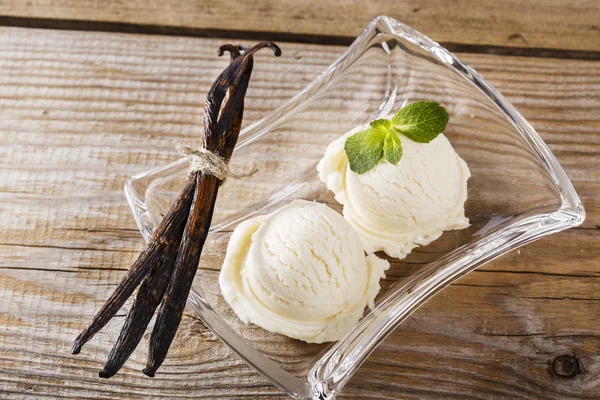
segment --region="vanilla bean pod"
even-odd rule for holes
[[[192,207],[171,280],[157,316],[157,320],[150,339],[150,346],[147,365],[143,372],[152,377],[164,360],[180,323],[182,315],[198,265],[202,249],[208,233],[220,182],[214,176],[197,172],[196,195]],[[204,142],[205,148],[218,154],[226,160],[230,158],[238,138],[243,114],[244,99],[253,66],[252,54],[266,45],[273,48],[277,56],[279,49],[271,43],[257,46],[246,51],[244,55],[237,58],[232,52],[232,65],[236,67],[224,72],[221,79],[217,79],[206,99]]]
[[[163,297],[171,276],[177,253],[178,246],[174,245],[167,248],[160,265],[149,273],[144,280],[141,285],[123,326],[121,332],[108,357],[103,370],[98,375],[103,378],[109,378],[115,374],[123,365],[136,348],[142,338],[147,327],[157,307],[160,303]],[[183,229],[180,235],[183,236]]]
[[[181,193],[152,235],[145,249],[131,267],[117,288],[94,317],[91,323],[76,339],[72,347],[72,354],[78,354],[84,344],[88,341],[113,318],[117,312],[131,295],[135,289],[141,282],[160,262],[164,252],[170,244],[174,242],[179,243],[181,239],[191,204],[196,184],[196,180],[189,177]]]
[[[171,277],[179,248],[178,243],[173,242],[171,247],[166,250],[162,262],[159,267],[154,269],[143,281],[137,293],[136,298],[128,314],[120,334],[109,355],[104,368],[98,375],[103,378],[110,378],[120,369],[138,345],[157,307],[163,298]],[[231,62],[240,55],[238,46],[226,45],[220,48],[219,55],[223,55],[223,51],[229,51],[231,55]],[[183,240],[185,226],[181,232],[180,236]],[[187,208],[189,211],[193,199],[191,199]],[[193,175],[187,179],[196,179]],[[240,123],[241,121],[241,110],[240,112]]]
[[[190,175],[182,192],[153,234],[146,248],[132,266],[121,283],[94,318],[90,326],[81,333],[74,343],[72,353],[77,354],[83,345],[113,317],[141,282],[141,286],[118,339],[110,353],[100,377],[110,377],[119,370],[138,344],[159,303],[158,315],[151,337],[148,363],[143,372],[152,377],[164,360],[180,323],[183,311],[198,265],[202,249],[209,231],[219,186],[223,181],[209,173],[193,170]],[[227,163],[231,157],[240,131],[243,112],[244,99],[253,67],[253,53],[265,47],[271,48],[278,57],[281,53],[279,48],[271,42],[263,42],[251,48],[243,46],[223,45],[219,50],[219,56],[228,51],[231,55],[231,63],[219,76],[209,91],[205,106],[204,131],[202,143],[204,149],[218,156]]]

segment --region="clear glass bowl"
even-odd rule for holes
[[[346,52],[317,79],[266,117],[243,130],[231,163],[233,171],[248,171],[255,162],[260,172],[249,180],[229,180],[220,190],[210,235],[206,243],[189,303],[209,328],[250,365],[292,396],[301,399],[332,399],[371,352],[392,330],[427,300],[460,277],[500,255],[549,234],[582,224],[585,217],[584,209],[564,171],[536,132],[511,104],[476,72],[438,44],[420,33],[388,17],[379,17],[372,21]],[[308,344],[241,323],[221,297],[217,280],[229,236],[236,224],[253,215],[267,213],[296,198],[312,199],[327,203],[336,210],[342,210],[317,177],[316,166],[330,142],[354,126],[393,112],[410,101],[431,99],[443,104],[450,114],[446,135],[472,172],[466,209],[471,225],[468,229],[448,232],[429,246],[417,249],[405,260],[393,262],[373,311],[364,316],[357,327],[342,340],[334,344]],[[188,158],[131,178],[125,185],[126,193],[141,232],[147,239],[181,189],[187,172]]]

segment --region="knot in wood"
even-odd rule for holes
[[[554,359],[552,366],[552,370],[555,375],[561,378],[568,379],[572,379],[577,375],[581,373],[580,365],[578,358],[572,355],[561,355]]]

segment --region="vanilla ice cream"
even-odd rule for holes
[[[366,306],[373,307],[374,298],[380,289],[379,281],[389,267],[389,263],[373,255],[366,256],[358,237],[348,222],[339,214],[323,204],[296,199],[271,214],[253,218],[241,223],[232,234],[219,278],[222,295],[240,319],[246,323],[251,322],[268,330],[311,343],[319,343],[338,340],[351,330],[362,316]]]
[[[428,244],[440,237],[444,230],[460,229],[470,226],[464,212],[464,204],[467,198],[467,182],[470,172],[466,163],[459,157],[443,133],[429,143],[417,143],[399,133],[403,154],[399,163],[394,165],[382,159],[374,168],[360,175],[350,170],[344,146],[346,139],[355,133],[368,128],[368,124],[355,128],[330,144],[317,168],[320,178],[334,194],[336,200],[344,206],[343,211],[344,216],[356,231],[368,253],[382,250],[390,256],[403,259],[416,247]]]

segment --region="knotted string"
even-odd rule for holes
[[[191,155],[191,160],[189,168],[189,174],[200,172],[214,176],[220,180],[222,185],[229,177],[236,179],[241,179],[250,178],[258,172],[255,164],[249,173],[237,174],[230,171],[228,163],[224,158],[202,147],[196,148],[180,144],[175,147],[179,153],[183,155]]]

